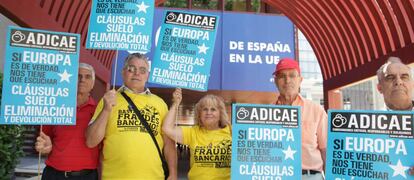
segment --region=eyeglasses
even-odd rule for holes
[[[384,78],[386,82],[394,82],[396,79],[397,81],[398,75],[394,74],[386,74]],[[407,82],[411,80],[411,76],[408,74],[403,74],[399,75],[399,76],[402,81]]]
[[[140,67],[138,68],[132,65],[128,65],[125,69],[130,73],[136,74],[135,73],[139,72],[139,74],[146,74],[148,72],[147,68],[143,67]]]

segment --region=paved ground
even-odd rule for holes
[[[15,169],[15,179],[18,180],[24,180],[22,179],[29,180],[33,180],[40,179],[40,175],[38,178],[38,170],[39,168],[41,173],[42,172],[44,167],[45,167],[44,160],[45,162],[45,157],[42,157],[41,160],[40,165],[39,167],[38,157],[34,156],[28,156],[20,159],[20,162]]]

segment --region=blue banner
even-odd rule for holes
[[[339,180],[347,180],[356,179],[360,180],[383,179],[391,179],[395,180],[406,179],[414,179],[414,176],[408,175],[409,168],[414,166],[414,139],[413,137],[414,111],[357,111],[329,110],[328,115],[329,122],[328,129],[328,142],[326,164],[326,179]]]
[[[197,14],[185,12],[169,10],[165,12],[164,19],[164,23],[162,26],[158,40],[157,47],[151,66],[151,75],[148,81],[153,83],[202,91],[206,91],[207,89],[210,74],[210,70],[214,48],[217,27],[219,19],[218,16],[202,14]]]
[[[76,120],[76,98],[77,92],[78,70],[80,35],[76,34],[65,33],[46,31],[14,27],[8,27],[7,40],[5,55],[4,74],[1,104],[1,113],[0,124],[30,124],[34,125],[45,124],[59,124],[74,125]]]
[[[294,57],[295,48],[294,37],[294,25],[289,19],[283,16],[256,14],[250,14],[231,12],[216,12],[208,11],[192,10],[188,12],[196,14],[208,14],[220,17],[216,33],[216,40],[213,53],[208,84],[208,90],[233,90],[262,91],[273,92],[277,91],[273,82],[272,74],[276,64],[280,58],[287,57]],[[170,9],[156,8],[154,17],[153,34],[156,35],[152,40],[152,44],[151,51],[146,54],[150,60],[160,61],[160,55],[154,57],[155,49],[161,46],[156,43],[158,37],[162,36],[161,27],[165,19],[164,13]],[[118,56],[118,68],[123,66],[124,57]],[[167,87],[160,84],[148,83],[148,87]],[[116,82],[119,87],[122,83],[121,76],[118,73]],[[240,56],[244,56],[244,62],[242,62]],[[121,52],[118,54],[126,54],[129,52]],[[237,59],[230,60],[230,56]]]
[[[229,12],[223,13],[222,56],[222,90],[266,91],[275,92],[275,87],[272,74],[276,65],[281,58],[287,57],[294,58],[294,25],[287,17],[283,16],[258,15],[250,14],[244,14]]]
[[[232,109],[232,153],[231,178],[239,180],[266,179],[301,179],[302,174],[301,165],[301,144],[300,107],[290,106],[263,105],[253,104],[233,104]]]
[[[125,1],[99,0],[93,0],[92,5],[87,38],[86,45],[87,48],[96,49],[130,50],[132,51],[147,52],[150,50],[151,46],[152,28],[154,12],[154,0]]]
[[[221,85],[221,45],[221,41],[215,41],[215,48],[213,56],[212,64],[210,70],[210,77],[208,85],[208,89],[220,89]],[[153,59],[157,45],[158,40],[161,29],[161,25],[163,24],[164,14],[166,9],[160,8],[156,8],[155,10],[153,28],[153,35],[156,37],[151,40],[153,45],[155,46],[151,46],[151,51],[145,54],[149,58],[150,64],[153,60]],[[117,68],[123,67],[125,59],[129,53],[128,51],[118,51],[118,61]],[[123,82],[120,69],[118,69],[115,77],[114,75],[115,63],[112,69],[112,78],[116,77],[116,85],[121,86]],[[168,86],[151,83],[148,82],[147,85],[149,87],[162,87],[166,88]],[[222,12],[207,12],[214,15],[220,16]],[[219,30],[216,35],[216,39],[221,39],[221,34]],[[198,13],[207,13],[202,11],[191,11]],[[218,27],[220,29],[222,23],[220,20]],[[113,79],[110,81],[113,82]]]

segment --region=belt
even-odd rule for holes
[[[313,175],[316,174],[321,173],[319,171],[311,170],[302,170],[302,175],[309,174]]]
[[[55,169],[55,168],[48,166],[45,167],[50,169],[52,169],[50,170],[57,172],[55,173],[61,174],[66,178],[72,177],[81,176],[87,175],[97,170],[95,169],[87,169],[76,171],[60,171]]]

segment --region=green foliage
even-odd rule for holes
[[[248,2],[241,0],[226,0],[225,6],[225,10],[228,11],[246,11],[247,4],[246,3]],[[250,6],[251,4],[251,10],[248,11],[252,12],[256,12],[258,13],[260,12],[260,8],[261,2],[260,0],[252,0]]]
[[[233,9],[233,0],[227,0],[225,4],[225,10],[228,11],[232,11]]]
[[[192,0],[192,7],[196,9],[206,9],[217,10],[218,6],[217,8],[219,2],[217,1],[219,0]]]
[[[261,2],[260,0],[253,0],[252,3],[252,10],[255,12],[259,13],[260,12],[260,8]]]
[[[11,179],[14,173],[14,169],[18,162],[20,157],[24,156],[23,147],[23,135],[22,137],[23,130],[23,126],[13,125],[0,125],[0,179]],[[3,74],[0,73],[0,98],[1,100],[2,84],[3,78]]]
[[[163,6],[166,7],[182,8],[186,8],[188,7],[187,2],[187,0],[168,0],[166,1],[165,1]]]

